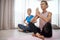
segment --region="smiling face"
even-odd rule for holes
[[[43,10],[47,8],[48,8],[48,4],[47,1],[41,1],[41,9]]]

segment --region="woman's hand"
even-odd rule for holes
[[[25,25],[28,27],[28,24]]]
[[[40,13],[38,7],[36,10],[36,14],[35,17],[30,21],[34,23],[35,23],[39,17]]]
[[[39,9],[37,7],[36,10],[36,16],[38,16],[39,18],[40,14]]]
[[[24,20],[25,26],[28,26],[28,24],[26,20],[27,19]]]
[[[40,17],[38,16],[40,16],[40,12],[38,11],[36,14],[36,16]]]

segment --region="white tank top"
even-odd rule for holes
[[[39,22],[40,25],[39,26],[42,31],[43,26],[47,23],[47,22],[42,19],[40,19]],[[48,14],[48,12],[44,13],[41,13],[42,16],[46,18],[47,18]],[[51,19],[49,22],[51,23]]]

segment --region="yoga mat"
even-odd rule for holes
[[[25,36],[15,37],[11,37],[7,39],[9,40],[42,40],[42,39],[35,37],[34,37],[31,35],[27,35]]]

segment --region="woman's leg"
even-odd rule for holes
[[[32,32],[28,24],[27,30],[28,32]]]
[[[23,29],[19,28],[22,27],[20,25],[22,24],[18,24],[18,31],[23,32]]]
[[[27,27],[21,24],[18,24],[18,28],[19,28],[21,32],[21,30],[25,32],[26,32],[27,28]]]
[[[41,34],[45,36],[46,37],[52,37],[52,29],[51,22],[50,24],[49,22],[44,25],[44,26]]]
[[[34,32],[35,35],[38,31],[40,34],[41,30],[39,28],[34,25],[35,24],[30,22],[29,25],[30,28],[32,32]]]
[[[29,25],[31,29],[34,33],[33,36],[35,36],[42,39],[43,40],[44,40],[44,36],[40,35],[41,31],[41,30],[32,23],[29,23]]]

